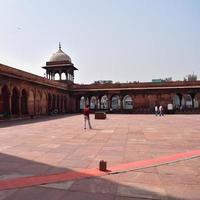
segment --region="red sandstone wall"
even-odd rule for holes
[[[176,87],[193,86],[200,86],[200,81],[175,81],[171,82],[155,83],[150,82],[142,83],[125,83],[107,84],[86,84],[88,85],[80,84],[76,84],[72,85],[70,89],[72,90],[83,89],[102,89],[121,88],[140,88],[157,87]]]
[[[59,89],[56,87],[49,87],[45,85],[38,84],[31,82],[12,78],[0,75],[0,115],[3,111],[3,109],[2,94],[1,94],[3,86],[7,86],[9,94],[10,94],[10,98],[12,98],[12,92],[14,88],[16,88],[18,95],[17,100],[16,98],[16,103],[20,101],[18,100],[21,99],[22,91],[23,90],[25,90],[27,95],[28,115],[38,115],[47,114],[48,112],[51,107],[48,107],[48,101],[47,97],[50,93],[51,96],[54,95],[59,98],[60,101],[56,105],[60,107],[58,109],[60,113],[70,112],[68,110],[64,110],[66,106],[61,104],[61,97],[63,100],[66,96],[67,99],[67,90],[63,90]],[[21,103],[19,103],[19,114],[18,112],[19,116],[21,112],[20,106],[21,108]],[[11,110],[11,104],[10,107],[10,112]],[[67,107],[70,108],[70,106]]]
[[[3,111],[3,100],[1,96],[0,97],[0,113],[4,112]]]
[[[62,106],[65,108],[60,112],[75,112],[79,110],[79,102],[81,95],[86,96],[90,98],[92,96],[101,97],[106,94],[110,98],[114,95],[119,95],[121,99],[128,94],[132,96],[134,105],[134,109],[133,110],[138,108],[147,109],[152,107],[156,104],[161,104],[166,107],[168,103],[172,103],[173,94],[178,93],[185,94],[192,93],[196,95],[196,99],[200,100],[200,81],[190,82],[176,81],[178,82],[152,83],[132,83],[110,84],[99,84],[81,85],[75,84],[70,86],[69,90],[69,84],[61,83],[43,78],[26,72],[9,67],[0,64],[0,91],[1,93],[1,88],[5,85],[7,85],[10,93],[12,93],[12,89],[16,87],[20,94],[23,88],[28,92],[28,108],[29,114],[34,114],[38,115],[42,114],[46,114],[48,110],[52,107],[52,102],[50,106],[48,100],[48,95],[54,96],[59,99],[58,103],[56,98],[55,106],[59,106],[61,103],[61,98],[66,98],[66,105]],[[0,94],[0,112],[2,112],[2,99]]]
[[[32,82],[43,85],[44,86],[56,87],[62,89],[68,89],[68,85],[64,83],[58,82],[60,81],[49,80],[49,79],[38,76],[24,71],[4,65],[0,64],[0,74],[1,74],[8,77],[17,78],[21,80],[25,80],[29,82]]]

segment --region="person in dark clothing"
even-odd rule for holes
[[[86,129],[86,122],[88,122],[88,125],[90,129],[92,129],[90,121],[90,115],[89,117],[90,113],[89,105],[86,105],[86,106],[83,111],[84,117],[84,129]]]

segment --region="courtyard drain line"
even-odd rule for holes
[[[99,171],[101,170],[95,168],[91,169],[85,169],[78,171],[74,171],[56,174],[55,174],[36,176],[21,177],[13,179],[1,180],[0,183],[0,190],[4,190],[21,188],[41,185],[46,184],[63,182],[68,181],[78,180],[86,178],[96,177],[100,177],[102,176],[123,173],[136,170],[153,167],[164,165],[177,162],[191,159],[195,158],[200,157],[200,150],[194,150],[188,152],[180,153],[168,156],[165,156],[152,159],[134,162],[119,165],[115,166],[111,166],[108,171]]]

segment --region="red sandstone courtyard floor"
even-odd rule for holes
[[[65,116],[21,121],[5,122],[0,122],[0,200],[63,200],[67,199],[71,200],[117,200],[174,199],[181,200],[188,199],[195,200],[200,199],[200,157],[198,151],[195,157],[187,156],[187,153],[194,152],[194,150],[200,150],[200,115],[167,115],[163,117],[158,117],[151,115],[108,115],[106,120],[94,120],[94,115],[91,116],[92,130],[83,130],[83,119],[81,115],[67,115]],[[80,172],[88,172],[98,167],[98,162],[103,159],[108,162],[108,168],[112,169],[117,166],[122,166],[119,173],[93,177],[76,179],[70,178],[61,182],[56,181],[66,174]],[[34,176],[40,177],[43,180],[46,175],[50,175],[57,174],[56,180],[50,183],[44,184],[38,184],[26,187],[27,182],[27,177]],[[128,163],[132,163],[150,160],[156,161],[153,167],[137,169],[132,171],[124,167]],[[159,166],[158,158],[171,157],[182,154],[186,156],[176,162],[169,162]],[[17,179],[19,184],[10,189],[5,189],[1,186],[3,181],[13,182]],[[22,188],[18,188],[21,182],[25,184]]]

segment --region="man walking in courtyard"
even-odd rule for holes
[[[90,129],[92,129],[90,121],[90,118],[89,113],[90,115],[89,105],[86,105],[86,106],[83,111],[84,117],[84,129],[86,129],[86,124],[88,121],[88,125]]]

